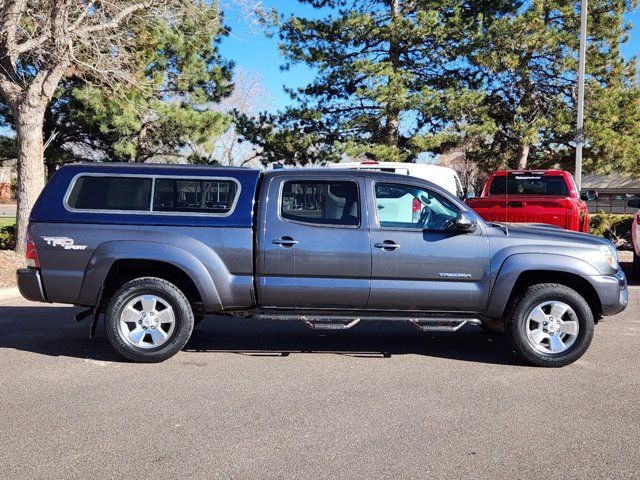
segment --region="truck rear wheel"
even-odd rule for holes
[[[535,285],[528,288],[513,302],[506,318],[505,331],[514,350],[531,365],[549,367],[561,367],[572,363],[579,359],[589,347],[593,336],[594,326],[593,314],[586,300],[574,290],[564,285],[548,283]]]
[[[119,354],[130,361],[146,363],[154,363],[166,360],[182,349],[190,338],[194,324],[194,316],[190,305],[183,293],[173,284],[163,279],[152,277],[143,277],[128,282],[116,292],[109,303],[105,318],[105,328],[108,340]]]

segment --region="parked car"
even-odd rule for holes
[[[553,225],[566,229],[582,232],[589,232],[589,213],[585,200],[595,199],[596,191],[588,190],[582,198],[570,172],[558,170],[521,170],[517,171],[498,171],[491,175],[487,181],[480,197],[468,199],[467,204],[487,221],[514,223],[537,223]]]
[[[76,317],[93,316],[92,329],[103,312],[107,338],[115,350],[131,361],[156,362],[169,358],[185,346],[195,324],[204,314],[225,314],[256,318],[299,319],[316,328],[349,328],[362,320],[408,321],[422,330],[454,331],[469,323],[494,328],[503,322],[513,349],[532,365],[561,366],[573,362],[588,349],[597,319],[623,311],[627,304],[627,286],[612,243],[606,239],[545,227],[509,228],[484,222],[454,195],[437,185],[411,176],[368,171],[285,169],[264,173],[249,169],[170,165],[78,164],[60,168],[48,183],[31,212],[26,251],[29,268],[18,270],[18,284],[23,297],[35,301],[74,304],[90,307]],[[422,205],[418,217],[412,211],[415,199]]]
[[[640,280],[640,210],[635,213],[631,229],[633,248],[633,260],[632,277],[636,280]],[[628,201],[628,207],[640,209],[640,198],[636,198]]]
[[[377,171],[411,176],[429,181],[441,187],[461,199],[465,198],[466,193],[461,184],[460,180],[456,171],[450,168],[437,165],[410,163],[364,161],[362,162],[346,162],[330,164],[327,167],[332,168],[372,171]]]

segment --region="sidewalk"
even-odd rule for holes
[[[18,298],[21,296],[17,287],[1,287],[0,290],[0,301]]]
[[[15,217],[16,215],[16,205],[0,204],[0,217],[4,216],[9,217]]]

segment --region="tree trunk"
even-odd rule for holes
[[[45,177],[43,157],[43,127],[45,106],[35,105],[25,99],[17,107],[17,113],[15,117],[15,123],[18,146],[18,156],[17,213],[16,236],[16,251],[24,253],[25,245],[24,240],[26,236],[29,216],[33,206],[45,184]]]
[[[385,144],[389,146],[397,146],[399,138],[399,120],[400,112],[397,103],[397,99],[390,95],[387,101],[385,116],[386,116],[385,137]],[[389,60],[393,68],[393,74],[396,73],[400,65],[400,49],[399,40],[396,34],[397,25],[395,24],[400,13],[399,4],[399,0],[390,0],[389,6],[391,15],[389,41]],[[391,78],[389,82],[389,87],[394,82],[398,81],[397,78]]]
[[[526,143],[521,146],[520,153],[520,157],[518,163],[517,168],[521,170],[527,168],[528,159],[530,148],[530,144]]]

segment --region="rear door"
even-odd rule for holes
[[[488,297],[490,274],[490,256],[488,239],[480,228],[475,233],[464,233],[455,229],[454,223],[460,207],[439,192],[419,184],[393,180],[371,181],[369,185],[369,197],[376,207],[371,208],[372,281],[370,299],[366,308],[374,310],[456,311],[477,312],[483,309]]]
[[[277,174],[266,178],[266,188],[261,197],[261,217],[259,237],[258,280],[259,304],[268,307],[363,309],[366,305],[370,288],[371,264],[371,247],[365,207],[362,202],[364,187],[363,179],[348,171],[343,175],[326,175],[301,172],[297,175],[291,171],[284,174]]]

